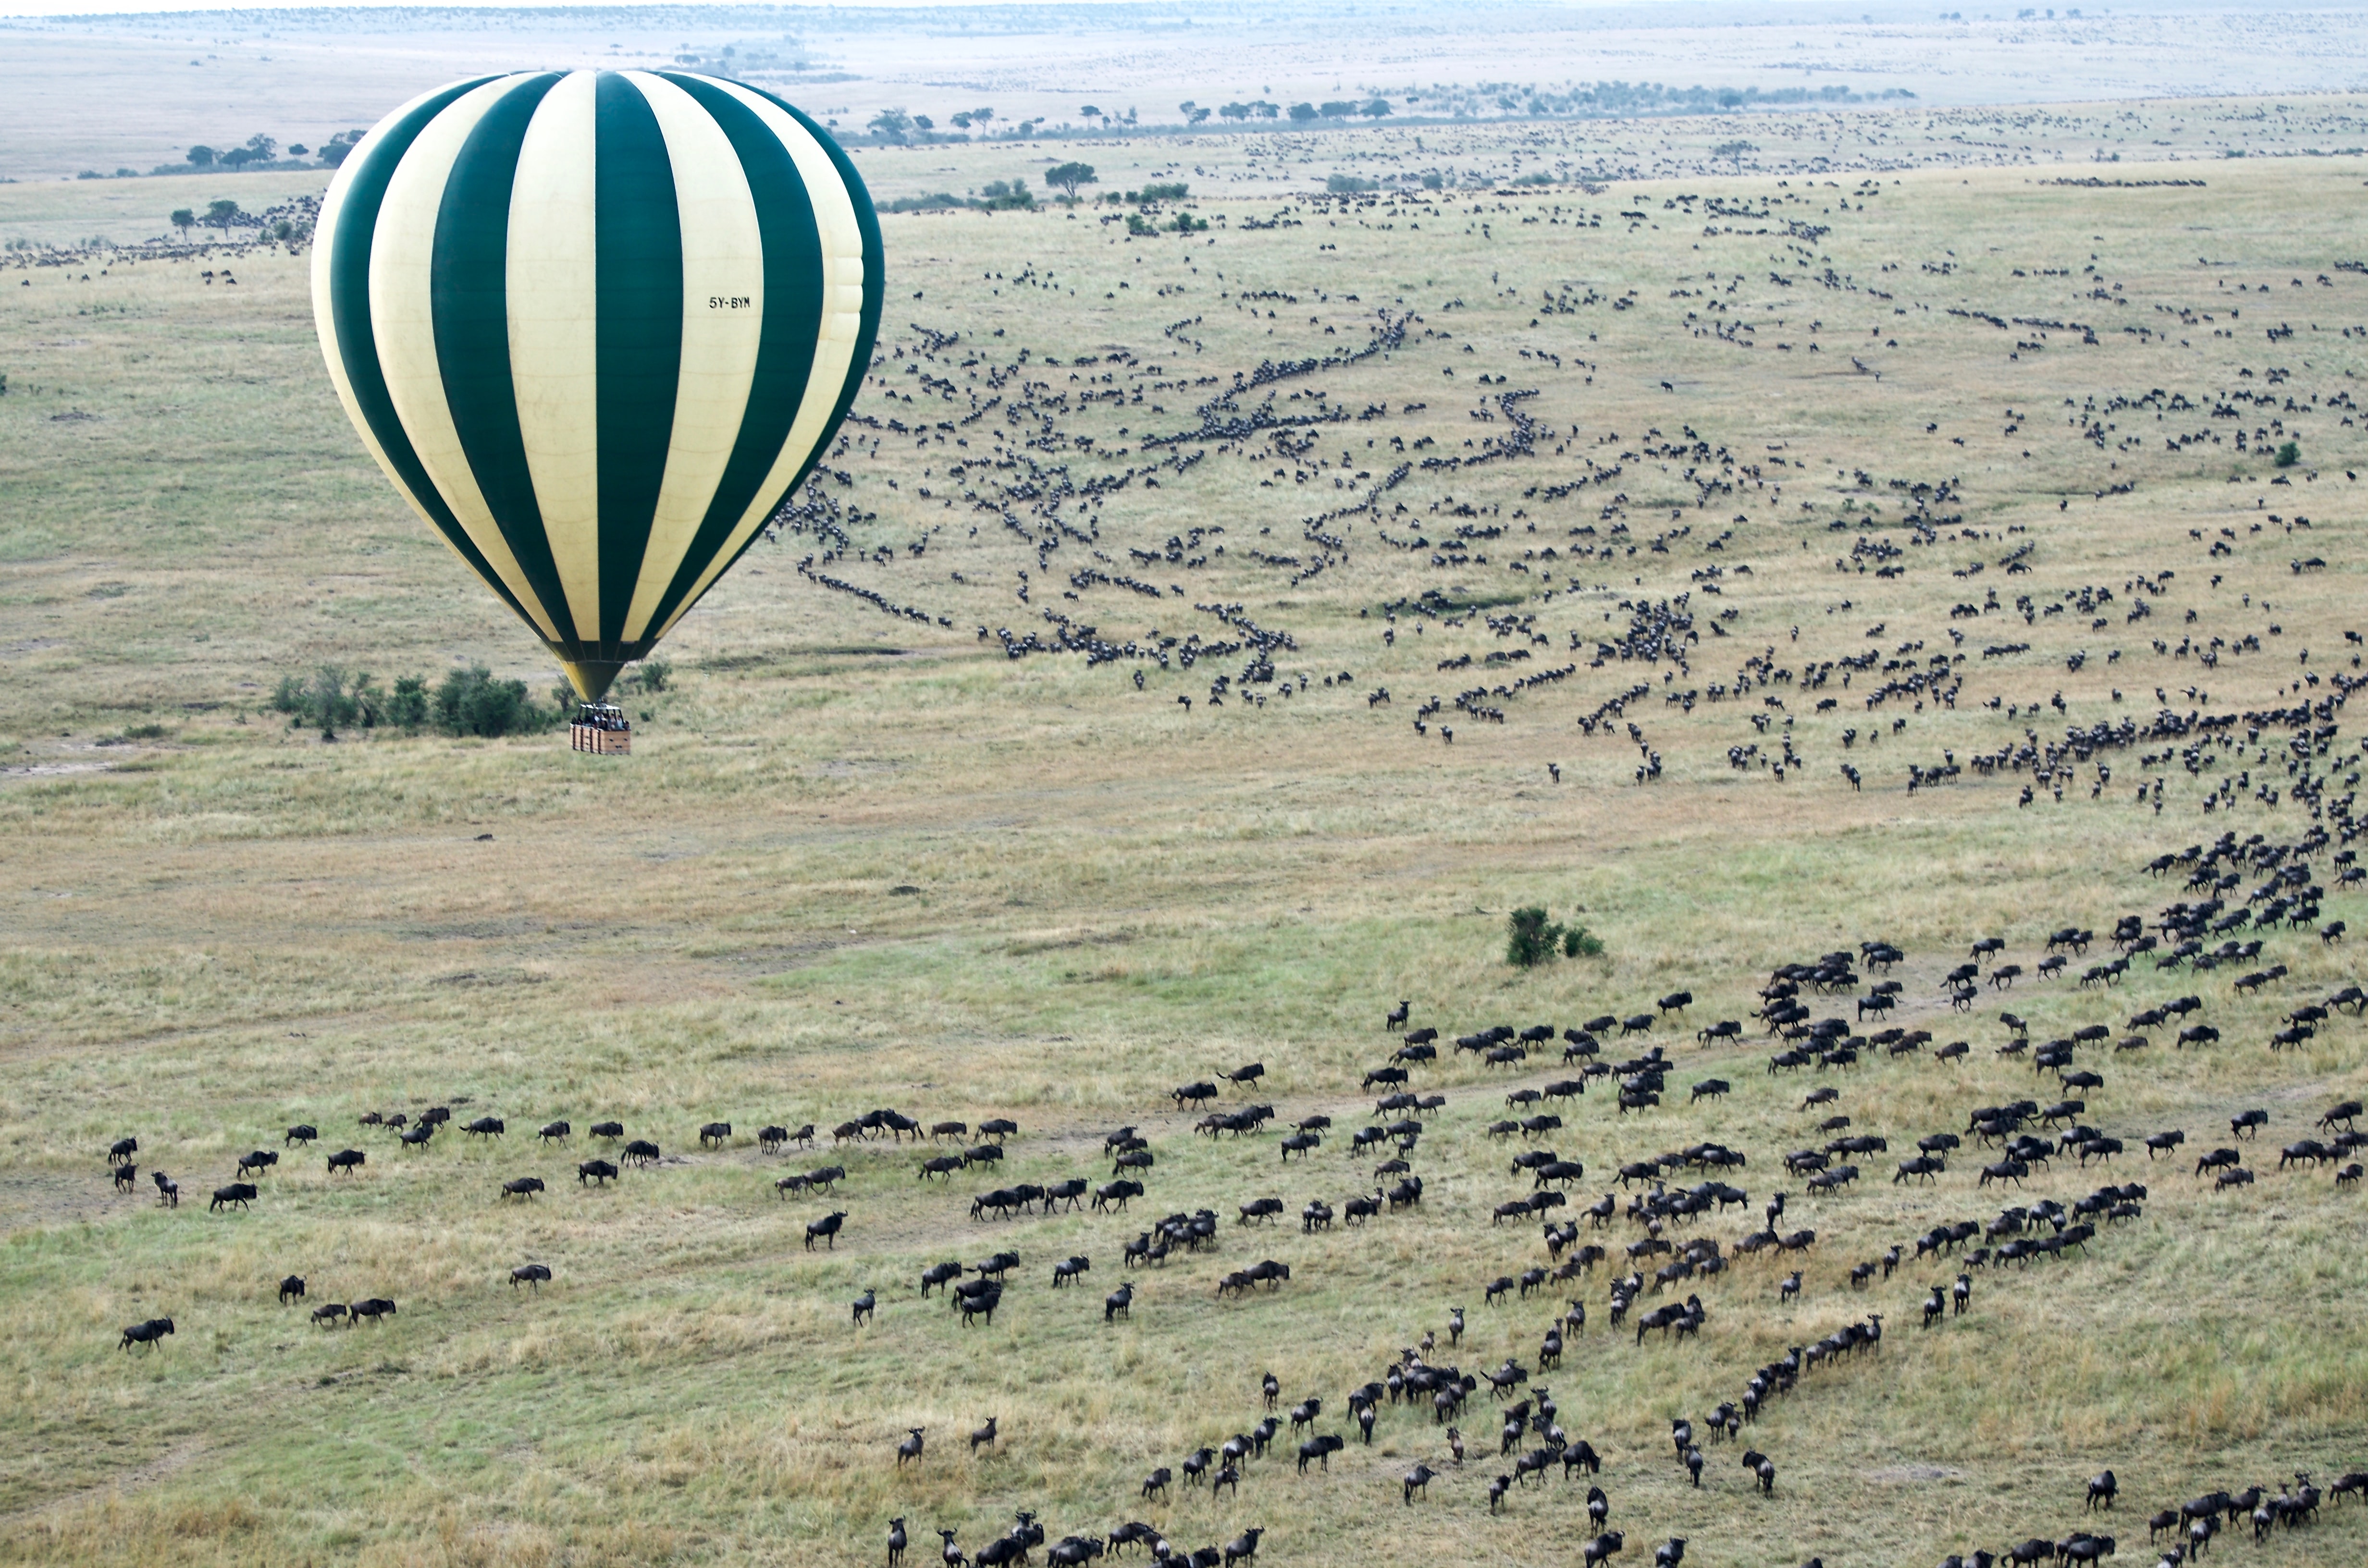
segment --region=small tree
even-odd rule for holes
[[[428,721],[429,696],[426,679],[417,676],[398,677],[385,709],[385,720],[389,723],[415,733],[425,727]]]
[[[1195,126],[1204,123],[1211,118],[1212,110],[1206,108],[1194,108],[1189,115],[1189,123]]]
[[[916,115],[913,119],[913,123],[917,129],[925,133],[930,131],[934,129],[934,121],[930,117],[924,115]]]
[[[210,203],[205,217],[201,220],[206,225],[226,230],[242,214],[235,199],[217,199]]]
[[[1541,906],[1530,906],[1513,910],[1508,918],[1508,961],[1516,967],[1530,968],[1550,960],[1554,954],[1562,935],[1561,927],[1549,924],[1547,909]]]
[[[245,147],[256,161],[268,162],[275,156],[279,144],[276,139],[266,134],[256,133],[249,138]]]
[[[2300,460],[2300,450],[2298,443],[2288,439],[2277,448],[2274,456],[2275,466],[2282,469],[2295,466]]]
[[[1360,112],[1371,118],[1378,118],[1389,115],[1393,112],[1391,107],[1385,99],[1376,97],[1364,104]]]
[[[887,108],[875,115],[867,127],[885,141],[903,142],[912,126],[912,117],[903,108]]]
[[[1246,120],[1253,111],[1251,106],[1238,102],[1230,102],[1220,108],[1219,113],[1224,118],[1230,120]]]
[[[176,209],[172,212],[169,221],[173,225],[182,231],[185,238],[197,221],[195,214],[189,208]]]
[[[1093,166],[1080,162],[1072,161],[1053,165],[1045,170],[1042,176],[1046,185],[1062,190],[1073,200],[1080,185],[1098,183],[1096,171]]]
[[[1321,115],[1326,119],[1344,119],[1359,112],[1360,106],[1347,101],[1333,100],[1325,102],[1320,108]]]
[[[217,158],[217,151],[207,144],[192,145],[187,152],[186,158],[190,165],[200,168],[213,166]]]
[[[1289,116],[1293,121],[1304,125],[1312,122],[1318,118],[1318,110],[1311,104],[1303,102],[1292,106],[1289,110]]]

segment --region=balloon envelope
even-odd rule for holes
[[[827,447],[867,369],[882,302],[882,236],[869,195],[846,153],[793,107],[740,83],[669,72],[520,73],[451,84],[406,104],[369,132],[342,165],[323,205],[312,270],[316,324],[333,382],[363,442],[414,506],[554,652],[586,700],[601,696],[625,663],[643,657],[737,558]]]

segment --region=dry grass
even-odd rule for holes
[[[2198,814],[2201,784],[2173,767],[2159,818],[2128,803],[2141,771],[2015,806],[2018,775],[1903,793],[1906,765],[1996,748],[2030,722],[1975,706],[2062,692],[2076,722],[2153,712],[2152,690],[2203,681],[2216,712],[2333,665],[2354,608],[2357,434],[2324,400],[2350,384],[2367,280],[2338,270],[2355,161],[2214,166],[2207,188],[2066,189],[2022,174],[1904,174],[1844,215],[1840,186],[1684,186],[1829,227],[1809,259],[1661,205],[1678,187],[1361,210],[1211,202],[1216,244],[1124,243],[1088,218],[896,218],[892,356],[906,319],[959,328],[989,366],[1127,346],[1194,378],[1360,341],[1372,308],[1402,297],[1436,332],[1386,361],[1288,384],[1388,418],[1332,428],[1303,461],[1220,453],[1158,491],[1123,490],[1099,509],[1112,551],[1222,521],[1235,547],[1155,609],[1108,587],[1057,597],[1080,561],[1050,565],[985,517],[917,495],[960,449],[869,447],[845,460],[869,522],[830,568],[954,621],[892,622],[792,570],[810,537],[758,552],[683,628],[629,763],[600,766],[548,742],[358,736],[335,747],[282,729],[263,697],[279,673],[328,660],[384,676],[471,658],[541,681],[548,665],[369,472],[321,384],[299,260],[241,264],[237,294],[142,263],[87,284],[38,273],[0,318],[0,1561],[838,1562],[873,1551],[887,1517],[978,1545],[1015,1506],[1061,1533],[1142,1513],[1133,1488],[1151,1466],[1255,1419],[1257,1374],[1335,1399],[1455,1305],[1472,1309],[1472,1362],[1528,1359],[1538,1303],[1483,1310],[1478,1287],[1540,1249],[1479,1218],[1516,1188],[1482,1131],[1508,1083],[1450,1064],[1424,1077],[1452,1096],[1418,1167],[1430,1190],[1368,1232],[1251,1238],[1147,1274],[1133,1324],[1094,1311],[1140,1217],[1362,1185],[1338,1147],[1277,1170],[1270,1141],[1188,1136],[1166,1090],[1217,1066],[1262,1059],[1287,1116],[1361,1110],[1383,1009],[1402,995],[1451,1033],[1500,1019],[1576,1021],[1683,985],[1721,1018],[1781,962],[1882,933],[1923,1022],[1978,1045],[1968,1063],[1864,1070],[1843,1108],[1899,1144],[2035,1082],[1989,1051],[1998,1006],[1932,1017],[1938,976],[1977,933],[2025,962],[2053,926],[2152,912],[2177,892],[2137,868],[2224,827],[2293,836],[2285,804]],[[1557,1377],[1564,1425],[1606,1451],[1615,1525],[1689,1538],[1690,1562],[1921,1561],[2035,1531],[2062,1534],[2108,1464],[2133,1515],[2208,1487],[2362,1462],[2357,1195],[2269,1171],[2226,1199],[2169,1169],[2093,1257],[1976,1281],[1976,1312],[1918,1334],[1924,1271],[1847,1290],[1850,1263],[1999,1199],[1946,1181],[1795,1201],[1823,1238],[1793,1308],[1774,1303],[1775,1270],[1743,1267],[1706,1290],[1702,1344],[1642,1347],[1594,1332]],[[1553,637],[1688,588],[1740,616],[1679,688],[1773,645],[1784,662],[1948,646],[1946,608],[2112,585],[2102,631],[2071,614],[1969,622],[1955,710],[1842,752],[1832,716],[1777,687],[1809,765],[1781,786],[1727,749],[1758,698],[1631,716],[1668,760],[1656,785],[1622,735],[1585,736],[1577,716],[1642,676],[1614,661],[1508,701],[1448,747],[1408,728],[1437,666],[1510,643],[1376,608],[1423,587],[1506,599]],[[1357,520],[1347,559],[1303,586],[1244,556],[1301,551],[1335,433],[1453,453],[1478,422],[1481,373],[1537,388],[1563,455],[1412,479],[1394,495],[1540,525],[1507,542],[1569,544],[1610,497],[1523,493],[1688,426],[1782,481],[1699,505],[1683,460],[1626,460],[1625,517],[1637,545],[1549,601],[1499,552],[1436,570]],[[2272,1060],[2260,1042],[2296,1000],[2351,977],[2344,949],[2272,938],[2294,976],[2257,1001],[2216,978],[2153,973],[2107,994],[2021,986],[2008,998],[2043,1037],[2197,989],[2229,1041],[2207,1056],[2165,1045],[2107,1063],[2090,1119],[2128,1137],[2268,1106],[2267,1146],[2359,1091],[2359,1026]],[[782,1203],[746,1134],[874,1107],[1023,1124],[1000,1181],[1099,1173],[1099,1132],[1124,1120],[1151,1134],[1159,1161],[1144,1214],[976,1225],[872,1145],[851,1151],[837,1253],[799,1244],[818,1202]],[[1278,1561],[1333,1562],[1383,1552],[1562,1561],[1582,1521],[1573,1492],[1522,1497],[1503,1519],[1482,1512],[1481,1473],[1440,1482],[1427,1507],[1390,1506],[1395,1474],[1440,1446],[1393,1411],[1327,1477],[1258,1466],[1237,1500],[1145,1513],[1196,1546],[1259,1522]],[[1008,660],[974,626],[1040,626],[1048,601],[1109,634],[1213,632],[1192,602],[1239,603],[1299,647],[1277,662],[1349,684],[1211,710],[1209,674]],[[1673,1081],[1719,1073],[1736,1092],[1620,1119],[1595,1096],[1556,1142],[1595,1170],[1707,1137],[1746,1148],[1762,1195],[1780,1152],[1815,1136],[1761,1051],[1702,1051]],[[2286,490],[2228,449],[2099,450],[2065,399],[2257,386],[2271,364],[2302,425],[2305,469]],[[1667,1419],[1734,1396],[1750,1367],[1871,1308],[1891,1314],[1884,1357],[1818,1374],[1754,1436],[1783,1479],[1771,1504],[1720,1449],[1698,1494],[1663,1457]],[[1912,547],[1905,576],[1836,574],[1838,549],[1885,535],[1906,545],[1890,478],[1960,482],[1978,540]],[[291,1154],[250,1215],[206,1214],[237,1153],[300,1119],[370,1164],[355,1178]],[[603,1192],[530,1130],[612,1115],[681,1158]],[[924,1263],[1024,1256],[994,1327],[964,1331],[909,1282]],[[1603,959],[1517,974],[1500,961],[1508,909],[1581,909]],[[1061,415],[1102,450],[1187,424],[1207,388]],[[417,1155],[354,1129],[370,1108],[506,1116],[498,1147],[449,1134]],[[2368,1540],[2358,1511],[2225,1551],[2273,1564],[2340,1561]],[[271,1287],[305,1274],[317,1300],[397,1299],[379,1329],[311,1333]],[[116,1199],[98,1171],[120,1134],[195,1201]],[[1687,334],[1706,279],[1764,345],[1748,352]],[[1282,1295],[1220,1304],[1214,1278],[1263,1255],[1295,1270]],[[2265,637],[2213,672],[2140,635]],[[2098,317],[2100,344],[1949,316]],[[2153,619],[2120,621],[2137,572],[2177,568]],[[154,1355],[114,1348],[121,1324],[169,1313],[179,1332]],[[2239,280],[2242,336],[2180,327]],[[1606,301],[1530,325],[1545,283]],[[2034,571],[1945,571],[2030,540]],[[1085,1251],[1089,1289],[1054,1297],[1052,1259]],[[929,1461],[897,1476],[888,1445],[927,1425]],[[534,1256],[557,1274],[538,1297],[502,1283]],[[962,1453],[958,1435],[1004,1418],[999,1453]],[[531,1205],[493,1195],[508,1176],[552,1178]],[[1303,297],[1253,325],[1233,295]],[[847,1300],[875,1286],[876,1325],[850,1331]]]

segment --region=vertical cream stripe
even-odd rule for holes
[[[835,164],[804,128],[772,102],[733,83],[720,80],[713,85],[739,99],[776,135],[791,156],[812,204],[817,224],[825,269],[824,307],[814,359],[802,403],[784,446],[746,514],[657,635],[663,636],[700,597],[762,524],[780,493],[818,442],[843,390],[860,325],[863,277],[862,238],[852,204]]]
[[[505,263],[508,338],[516,409],[537,504],[576,637],[589,643],[600,641],[600,619],[595,170],[597,73],[589,70],[568,74],[541,100],[521,142],[509,211]]]
[[[471,539],[548,640],[564,638],[512,553],[474,480],[445,397],[433,331],[431,267],[439,205],[451,168],[468,135],[494,103],[529,78],[521,74],[489,83],[457,100],[424,128],[391,179],[374,233],[370,278],[370,296],[381,362],[393,405],[425,469]]]
[[[683,334],[675,414],[666,469],[623,636],[637,641],[680,566],[713,499],[740,432],[756,369],[764,309],[762,237],[746,176],[728,136],[687,92],[654,74],[624,73],[650,104],[667,148],[678,205],[683,253]]]
[[[390,113],[352,149],[334,177],[315,223],[311,278],[316,328],[333,387],[366,449],[391,482],[441,540],[445,536],[394,468],[360,409],[342,352],[335,322],[331,277],[335,247],[332,242],[353,176],[381,144],[386,126],[397,123],[419,104],[447,89],[439,87],[419,95]]]

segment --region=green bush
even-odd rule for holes
[[[1508,961],[1517,967],[1531,968],[1552,957],[1561,934],[1560,928],[1548,923],[1548,912],[1543,907],[1531,906],[1514,910],[1508,917]]]
[[[491,738],[547,729],[564,719],[564,709],[542,707],[534,700],[523,681],[498,681],[484,665],[450,671],[434,691],[435,724],[447,733]]]
[[[318,727],[324,740],[336,741],[339,729],[355,727],[372,728],[380,720],[383,697],[367,672],[348,677],[341,666],[323,665],[312,676],[284,676],[274,694],[273,709],[290,715],[290,728]]]
[[[1554,958],[1557,950],[1568,957],[1600,956],[1605,947],[1583,924],[1574,923],[1567,926],[1550,923],[1547,909],[1538,905],[1513,910],[1508,917],[1508,961],[1516,967],[1532,968]]]
[[[398,678],[386,707],[386,722],[414,733],[425,728],[428,722],[430,699],[425,677],[413,676]]]
[[[1368,177],[1336,173],[1326,177],[1326,191],[1333,194],[1354,194],[1372,191],[1378,188],[1379,182]]]
[[[2298,443],[2289,439],[2278,447],[2274,456],[2275,466],[2282,469],[2294,466],[2299,462],[2301,454]]]
[[[1139,192],[1140,201],[1146,202],[1185,199],[1189,194],[1189,185],[1184,182],[1154,183],[1144,185]]]

